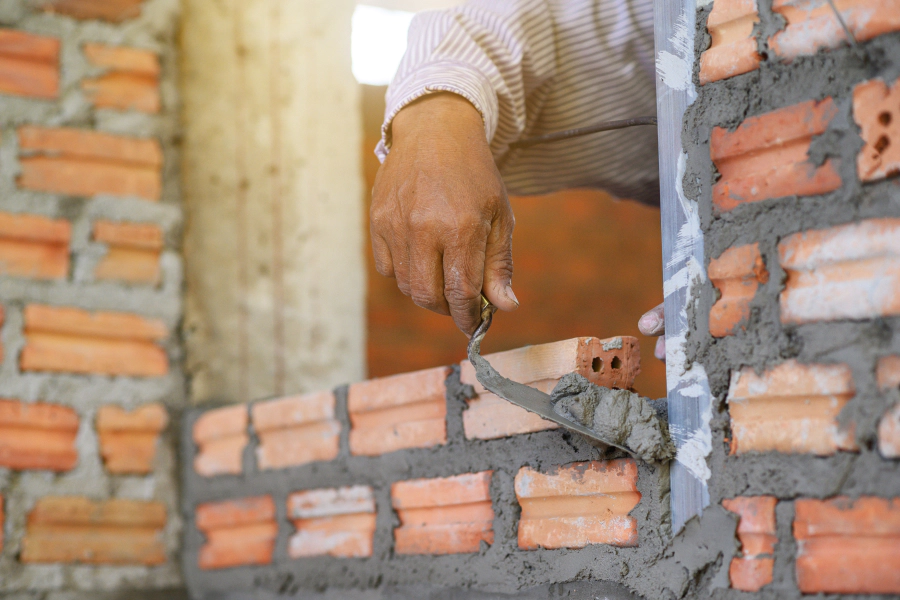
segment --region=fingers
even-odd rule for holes
[[[639,320],[638,327],[642,334],[649,336],[659,336],[664,334],[665,330],[663,304],[661,303],[643,315]]]
[[[389,277],[393,277],[394,273],[390,250],[388,245],[384,238],[374,230],[374,227],[370,227],[370,235],[372,242],[372,247],[375,265],[377,272],[383,276]]]
[[[410,296],[414,303],[421,307],[443,315],[451,315],[450,308],[444,295],[443,253],[438,249],[433,238],[428,238],[423,240],[414,239],[409,249],[409,280]]]
[[[506,210],[501,211],[492,224],[485,248],[485,256],[483,290],[487,298],[500,309],[506,311],[515,310],[519,304],[511,285],[513,271],[512,248],[512,237],[514,226],[514,219],[507,200],[505,206]]]
[[[659,337],[656,343],[654,351],[654,356],[661,361],[665,362],[666,358],[666,348],[665,337]]]
[[[444,253],[444,287],[443,294],[448,304],[450,313],[459,329],[470,336],[481,322],[481,294],[483,279],[484,257],[484,243],[485,233],[480,244],[467,245],[447,249]]]

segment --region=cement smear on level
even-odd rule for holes
[[[596,432],[600,438],[629,449],[640,459],[649,462],[658,462],[668,460],[674,456],[675,448],[668,434],[668,426],[659,417],[647,399],[629,390],[612,389],[595,385],[579,374],[573,373],[564,376],[558,383],[551,394],[554,402],[554,410],[557,414],[580,423]]]

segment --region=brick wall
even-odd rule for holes
[[[685,192],[700,208],[709,280],[695,287],[687,358],[706,367],[713,396],[710,502],[738,515],[738,550],[729,563],[728,584],[737,597],[797,598],[804,594],[900,595],[898,519],[900,515],[900,464],[897,460],[898,379],[895,375],[900,338],[900,170],[896,148],[900,68],[900,3],[852,0],[833,3],[860,46],[853,49],[827,1],[714,0],[711,7],[698,11],[699,95],[685,116]]]
[[[185,461],[182,505],[185,517],[184,567],[189,589],[198,596],[220,598],[293,596],[297,597],[372,598],[424,597],[425,589],[484,588],[510,591],[528,587],[541,598],[551,583],[571,594],[602,592],[617,598],[632,598],[620,582],[641,588],[639,570],[627,575],[628,565],[644,564],[662,551],[669,468],[641,463],[611,450],[593,447],[577,435],[524,418],[525,412],[501,401],[486,403],[468,364],[452,365],[375,379],[327,391],[188,413],[183,426],[182,450]],[[580,372],[601,383],[629,389],[640,370],[640,349],[635,338],[608,340],[579,338],[487,356],[503,373],[545,389],[566,373]],[[468,414],[475,412],[479,421],[496,425],[490,435],[473,434]],[[674,576],[678,585],[688,585],[684,576]]]
[[[42,598],[65,592],[73,597],[140,597],[160,593],[177,598],[182,578],[177,563],[180,526],[174,438],[170,423],[178,420],[185,397],[178,326],[181,316],[182,263],[178,249],[182,219],[178,179],[176,68],[175,39],[179,3],[173,0],[57,0],[51,1],[5,0],[0,7],[0,302],[2,351],[0,377],[0,494],[3,498],[3,542],[0,554],[0,596]]]

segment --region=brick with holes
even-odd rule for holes
[[[95,278],[101,280],[117,280],[131,283],[158,284],[160,279],[160,256],[164,245],[162,229],[158,225],[146,223],[134,223],[99,220],[94,223],[93,234],[94,241],[105,244],[108,250],[96,267],[94,274]]]
[[[120,474],[146,474],[152,471],[160,435],[168,423],[168,413],[161,403],[151,403],[130,411],[114,405],[101,407],[97,412],[96,426],[100,447],[100,451],[106,470],[111,473]]]
[[[80,423],[77,413],[71,408],[59,405],[40,402],[28,403],[12,399],[0,399],[0,466],[18,470],[43,469],[59,472],[68,471],[75,467],[78,460],[78,453],[75,443]]]
[[[585,337],[532,346],[486,355],[485,357],[501,375],[549,393],[563,375],[574,372],[579,373],[597,385],[628,389],[633,385],[635,377],[640,373],[640,352],[638,340],[632,337],[623,336],[607,339]],[[555,428],[557,425],[510,403],[485,390],[477,380],[471,364],[466,360],[461,363],[461,382],[475,388],[477,397],[468,401],[468,408],[463,414],[465,434],[468,439],[492,439]]]
[[[900,458],[900,402],[898,402],[885,413],[878,422],[878,447],[880,454],[886,458]],[[886,392],[900,388],[900,355],[882,357],[878,363],[876,373],[878,385],[882,392]]]
[[[69,246],[71,239],[71,223],[63,219],[53,219],[37,215],[0,212],[0,274],[10,276],[37,279],[64,279],[69,275]]]
[[[335,416],[336,399],[332,390],[270,400],[254,404],[251,409],[253,427],[259,438],[259,445],[256,450],[257,462],[260,469],[276,469],[306,464],[311,462],[332,460],[338,456],[340,425]]]
[[[853,92],[853,118],[860,127],[864,145],[857,158],[857,169],[859,177],[862,181],[875,181],[900,174],[900,80],[896,80],[890,87],[879,78],[856,85]]]
[[[204,413],[196,420],[193,426],[192,436],[199,449],[194,459],[194,470],[202,476],[209,477],[225,474],[238,474],[242,472],[243,451],[249,442],[248,425],[248,405],[241,404],[211,410]]]
[[[204,534],[206,541],[199,551],[198,562],[199,568],[204,570],[221,569],[244,565],[262,565],[271,563],[278,529],[274,499],[269,495],[205,503],[195,507],[196,528]]]
[[[288,542],[288,554],[292,559],[322,555],[337,557],[367,557],[372,555],[376,521],[374,493],[371,487],[359,485],[339,488],[307,490],[289,494],[287,504],[287,516],[293,523],[296,530]]]
[[[106,72],[98,77],[83,80],[81,85],[90,102],[97,108],[109,108],[123,110],[132,109],[148,113],[158,113],[160,109],[159,78],[160,68],[157,54],[146,50],[93,43],[87,43],[83,48],[85,57],[92,66],[105,68]]]
[[[32,33],[10,29],[0,29],[0,93],[38,99],[55,99],[59,94],[60,71],[59,66],[60,40],[56,38],[36,35]]]

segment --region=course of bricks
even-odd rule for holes
[[[893,0],[834,0],[834,6],[860,46],[853,48],[827,0],[714,0],[712,6],[698,10],[698,97],[685,116],[685,194],[699,206],[709,277],[694,288],[696,302],[689,308],[696,323],[686,346],[687,359],[705,366],[713,396],[710,502],[738,516],[738,550],[728,563],[730,591],[718,590],[717,596],[798,598],[806,594],[839,594],[843,597],[900,594],[900,461],[900,214],[900,156],[896,147],[900,94],[900,4]]]
[[[188,412],[182,428],[183,508],[185,521],[184,568],[189,589],[198,596],[216,598],[313,594],[330,588],[337,598],[352,588],[406,587],[424,584],[460,589],[491,577],[506,590],[581,580],[621,582],[624,564],[638,564],[662,549],[668,468],[636,461],[615,450],[597,448],[563,429],[546,427],[499,400],[488,404],[468,362],[372,380],[322,392]],[[501,372],[546,390],[565,374],[577,372],[606,385],[629,389],[640,370],[639,345],[633,337],[601,339],[583,337],[486,356]],[[533,560],[557,566],[561,555],[577,556],[572,566],[527,574]],[[466,415],[477,412],[477,426]]]
[[[2,497],[2,545],[0,551],[0,596],[38,598],[66,592],[75,600],[113,591],[132,599],[180,588],[178,490],[175,436],[170,424],[178,420],[186,395],[178,328],[181,316],[182,270],[179,243],[182,215],[178,180],[176,58],[177,1],[170,0],[5,0],[0,8],[0,298],[2,353],[0,372],[0,493]]]

